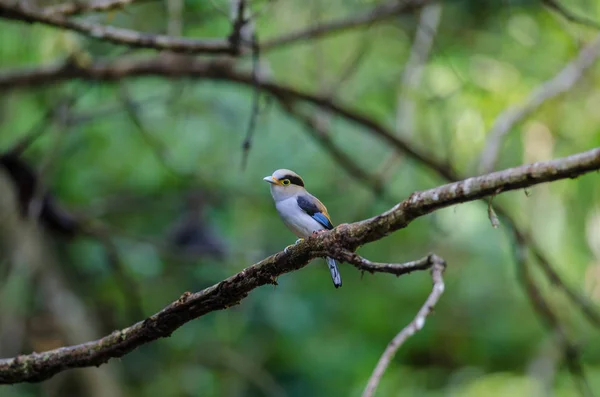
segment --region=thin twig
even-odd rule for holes
[[[388,366],[398,350],[407,339],[423,328],[427,317],[431,313],[444,291],[445,286],[442,276],[446,265],[444,260],[434,255],[431,255],[426,258],[428,264],[431,268],[431,274],[433,281],[433,286],[432,291],[415,317],[402,331],[397,334],[387,346],[384,352],[378,362],[372,374],[362,395],[364,397],[370,397],[374,396],[376,390]]]
[[[251,26],[249,26],[249,10],[247,9],[246,0],[231,0],[231,13],[232,31],[229,36],[229,40],[232,48],[240,49],[243,42],[245,41],[249,41],[252,35]]]
[[[242,144],[242,154],[241,169],[245,171],[252,143],[253,136],[256,128],[257,119],[260,109],[260,81],[258,77],[258,73],[260,57],[260,51],[257,34],[245,0],[232,0],[232,18],[233,31],[230,37],[231,45],[241,49],[241,42],[251,44],[252,58],[252,83],[254,87],[252,98],[252,103],[251,112],[244,140]]]
[[[445,261],[433,254],[415,261],[403,263],[383,263],[370,261],[353,252],[346,250],[331,251],[331,254],[338,260],[349,263],[353,265],[360,270],[369,272],[370,273],[386,273],[398,276],[412,273],[410,272],[421,270],[426,270],[432,267],[434,263],[442,263]]]
[[[209,54],[225,54],[236,55],[238,51],[230,45],[229,41],[221,39],[194,39],[173,37],[140,32],[132,30],[95,24],[89,22],[69,19],[59,14],[49,14],[39,9],[32,7],[26,2],[18,2],[11,4],[4,0],[0,4],[0,18],[18,20],[30,23],[40,23],[68,30],[75,31],[94,38],[132,47],[153,48],[153,49],[196,54],[202,53]]]
[[[421,83],[423,70],[431,51],[441,18],[442,7],[442,3],[436,3],[425,6],[421,11],[419,21],[412,47],[402,75],[399,93],[397,100],[396,111],[396,131],[398,134],[409,135],[413,133],[414,127],[415,111],[416,107],[414,98]]]
[[[302,114],[297,106],[293,106],[289,103],[282,103],[283,107],[287,110],[290,115],[294,116],[307,126],[307,130],[332,156],[348,172],[352,173],[362,183],[370,184],[373,189],[382,190],[370,183],[371,178],[361,168],[354,164],[355,162],[341,150],[336,147],[330,135],[330,127],[331,113],[316,109],[313,116],[306,112]],[[313,46],[317,71],[316,85],[320,86],[319,95],[334,100],[338,92],[359,68],[366,55],[371,47],[372,39],[366,30],[356,51],[349,59],[342,70],[338,73],[339,77],[330,82],[326,82],[322,43],[316,41]],[[317,0],[314,4],[313,14],[311,19],[315,20],[317,24],[321,24],[321,2]],[[368,24],[367,29],[372,26]]]
[[[57,108],[55,120],[58,127],[55,132],[55,137],[49,148],[41,160],[38,171],[36,176],[37,180],[28,206],[27,215],[32,219],[36,219],[41,216],[48,192],[47,181],[54,169],[57,160],[64,145],[65,138],[68,131],[67,122],[72,107],[75,103],[75,94],[67,97]]]
[[[189,179],[192,176],[181,172],[172,165],[166,149],[159,140],[154,137],[147,129],[138,110],[135,102],[131,98],[124,82],[120,86],[120,96],[124,109],[136,128],[142,138],[154,154],[157,159],[165,169],[178,179],[183,180]]]
[[[218,5],[215,0],[209,0],[209,1],[215,10],[217,11],[225,17],[229,19],[230,13],[228,12],[224,9],[218,6]]]
[[[287,102],[281,102],[282,108],[291,116],[295,118],[307,127],[306,130],[329,154],[342,168],[359,182],[364,185],[369,189],[375,192],[376,196],[380,197],[384,194],[382,186],[377,184],[374,178],[356,164],[356,161],[350,156],[345,153],[335,145],[329,133],[324,128],[316,116],[311,116],[297,107]]]
[[[563,291],[568,298],[579,308],[591,324],[600,329],[600,314],[598,311],[587,298],[568,285],[557,272],[547,259],[543,256],[542,252],[538,249],[536,244],[531,244],[533,238],[526,234],[520,238],[522,238],[527,242],[530,250],[535,259],[537,264],[545,274],[552,286]]]
[[[545,102],[565,92],[578,82],[588,68],[592,66],[600,54],[600,35],[597,35],[592,42],[583,48],[576,57],[564,67],[558,74],[535,89],[521,105],[511,107],[501,113],[495,120],[492,128],[488,134],[487,141],[480,157],[479,166],[479,173],[491,172],[495,167],[504,138],[514,126],[536,110]]]
[[[253,83],[255,87],[253,91],[251,113],[242,147],[243,153],[241,166],[243,171],[246,167],[252,143],[253,136],[255,131],[258,117],[260,110],[260,80],[258,79],[259,57],[259,49],[257,35],[253,35],[252,40],[253,60],[252,73]]]
[[[577,347],[569,338],[565,330],[558,317],[554,312],[536,285],[527,263],[527,259],[525,243],[521,236],[516,235],[517,240],[516,251],[516,260],[518,269],[525,287],[525,290],[536,312],[544,323],[548,326],[550,330],[556,333],[557,341],[563,352],[565,363],[575,382],[582,396],[587,397],[592,397],[593,394],[586,378],[584,370],[580,362],[580,354]]]
[[[353,56],[349,57],[349,60],[344,68],[337,74],[339,78],[331,83],[330,85],[323,90],[323,95],[327,96],[334,99],[338,93],[344,86],[347,81],[358,71],[364,60],[368,58],[367,56],[372,47],[372,41],[370,37],[365,34],[361,42]]]
[[[56,100],[56,104],[48,109],[39,121],[26,133],[14,143],[13,143],[11,147],[5,151],[7,154],[19,156],[47,131],[49,131],[51,126],[58,118],[61,114],[61,110],[65,107],[69,110],[66,120],[63,121],[66,127],[71,126],[70,122],[72,115],[72,110],[91,88],[93,86],[89,85],[86,88],[79,90],[78,95],[68,94],[63,95],[63,97]]]
[[[295,32],[282,36],[269,39],[262,43],[261,50],[266,51],[278,47],[286,46],[292,43],[310,39],[316,39],[333,34],[338,33],[358,27],[367,26],[379,21],[390,19],[398,15],[414,11],[436,0],[394,0],[375,7],[365,13],[361,13],[348,18],[331,21],[312,28]]]
[[[142,305],[142,300],[136,280],[130,275],[124,262],[123,261],[118,248],[113,240],[111,232],[96,222],[92,225],[89,221],[86,224],[81,226],[80,232],[87,237],[95,239],[103,246],[106,260],[112,271],[115,279],[119,286],[125,302],[127,314],[131,321],[145,317]]]
[[[502,219],[502,223],[512,231],[519,241],[524,241],[527,246],[536,259],[536,263],[544,273],[550,282],[552,286],[563,291],[567,297],[585,316],[592,325],[600,328],[600,314],[591,301],[571,287],[566,283],[543,254],[533,238],[527,233],[520,229],[522,229],[503,207],[492,204],[492,208],[498,217]]]
[[[124,8],[128,5],[132,4],[135,2],[140,3],[153,1],[157,0],[96,0],[85,3],[87,2],[81,1],[76,1],[69,3],[64,3],[46,7],[43,10],[44,13],[51,14],[60,14],[64,16],[72,16],[90,12],[106,12]]]
[[[60,109],[66,106],[72,107],[78,98],[72,97],[66,97],[57,100],[55,105],[49,108],[38,122],[26,133],[21,137],[8,149],[4,152],[11,155],[19,156],[39,138],[45,133],[51,129],[51,126],[59,113]]]
[[[542,3],[550,9],[555,11],[569,21],[597,29],[600,29],[600,23],[584,16],[575,14],[556,0],[542,0]]]
[[[420,13],[419,21],[410,53],[400,80],[400,87],[396,107],[396,125],[395,132],[397,136],[411,137],[413,133],[414,125],[415,102],[413,98],[421,82],[422,71],[431,51],[441,18],[442,3],[433,3],[425,6]],[[394,150],[381,164],[374,183],[381,187],[402,160],[403,152]]]

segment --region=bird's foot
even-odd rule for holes
[[[305,239],[299,238],[301,239],[296,240],[295,244],[291,245],[289,245],[284,249],[284,253],[289,254],[289,249],[295,245],[303,241]]]

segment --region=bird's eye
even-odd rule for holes
[[[284,179],[282,182],[283,185],[286,186],[290,184],[291,183],[289,179]]]

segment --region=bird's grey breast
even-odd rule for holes
[[[295,196],[290,198],[276,202],[276,208],[283,221],[290,230],[299,237],[304,238],[309,237],[314,231],[323,230],[324,228],[320,223],[315,220],[298,206],[297,199]]]

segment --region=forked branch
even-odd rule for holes
[[[274,284],[280,275],[305,267],[312,259],[345,250],[353,252],[360,246],[383,238],[394,231],[408,226],[414,219],[442,208],[479,199],[485,196],[496,194],[499,188],[503,192],[533,186],[537,184],[575,177],[593,171],[600,170],[600,148],[563,158],[517,167],[448,184],[425,191],[413,193],[410,197],[387,211],[372,218],[355,223],[342,225],[330,232],[323,233],[299,243],[286,252],[279,252],[245,269],[233,276],[213,286],[193,294],[186,293],[179,299],[145,320],[95,341],[41,353],[36,353],[0,360],[0,383],[6,384],[41,381],[70,368],[97,366],[107,362],[110,358],[121,357],[139,346],[169,335],[184,324],[213,311],[225,309],[237,304],[251,291],[263,285]],[[372,265],[369,270],[376,270]]]

